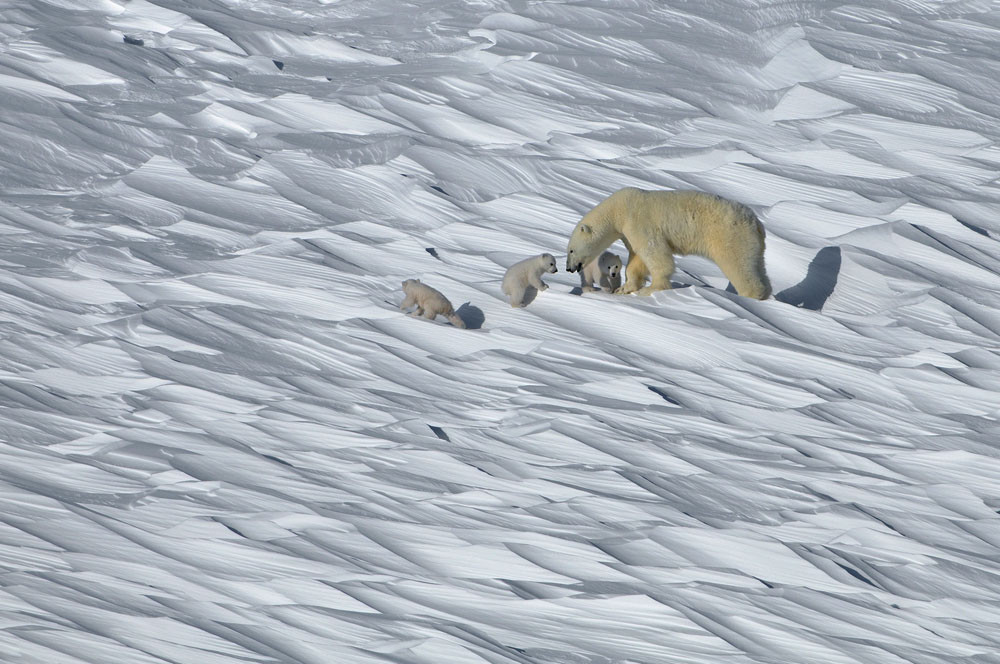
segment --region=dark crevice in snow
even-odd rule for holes
[[[654,386],[647,386],[648,389],[658,395],[667,402],[677,406],[683,406],[680,402],[673,398],[662,388]]]
[[[853,577],[869,585],[877,588],[878,586],[859,572],[850,567],[838,562],[836,564],[845,571]]]

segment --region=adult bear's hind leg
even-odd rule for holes
[[[772,289],[764,267],[763,255],[750,254],[734,258],[722,257],[716,261],[723,273],[729,280],[739,295],[761,300],[767,299],[772,294]]]

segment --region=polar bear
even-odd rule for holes
[[[546,290],[548,286],[540,280],[543,273],[557,273],[555,257],[547,252],[515,263],[508,268],[502,281],[501,290],[508,296],[511,306],[516,308],[526,306],[525,296],[531,286],[539,292]]]
[[[458,316],[449,300],[440,292],[416,279],[408,279],[402,282],[402,289],[406,296],[400,305],[400,309],[405,309],[414,305],[418,306],[411,315],[420,316],[433,321],[438,314],[443,315],[450,321],[453,326],[465,329],[465,322]]]
[[[765,231],[755,214],[746,206],[711,194],[694,191],[651,191],[634,188],[624,188],[610,195],[584,216],[574,229],[568,244],[567,272],[580,271],[616,240],[621,239],[629,252],[625,284],[615,292],[622,294],[634,293],[645,295],[671,287],[670,278],[675,268],[673,255],[699,255],[713,260],[741,295],[764,300],[772,293],[764,265]],[[651,285],[645,286],[647,278],[651,278]]]
[[[621,287],[621,275],[622,263],[620,257],[613,253],[605,251],[599,257],[588,264],[580,271],[581,281],[581,291],[586,292],[603,289],[613,292]],[[595,282],[601,287],[599,289],[592,286]]]

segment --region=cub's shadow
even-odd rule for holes
[[[574,295],[582,295],[584,292],[581,286],[577,285],[572,288],[569,292],[569,294]],[[595,293],[610,293],[609,289],[601,288],[596,289],[588,292]]]
[[[478,307],[466,302],[457,309],[456,313],[466,325],[466,329],[481,329],[485,320],[485,316],[482,310]]]
[[[801,282],[775,295],[775,299],[790,305],[812,310],[821,310],[827,300],[832,294],[837,284],[842,263],[841,248],[834,246],[829,246],[821,249],[810,263],[805,276]]]
[[[538,297],[539,291],[534,286],[528,285],[525,288],[524,293],[521,299],[521,306],[526,307]]]

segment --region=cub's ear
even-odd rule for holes
[[[591,234],[592,233],[592,229],[589,225],[583,224],[580,227],[580,231],[583,233],[587,234]]]

